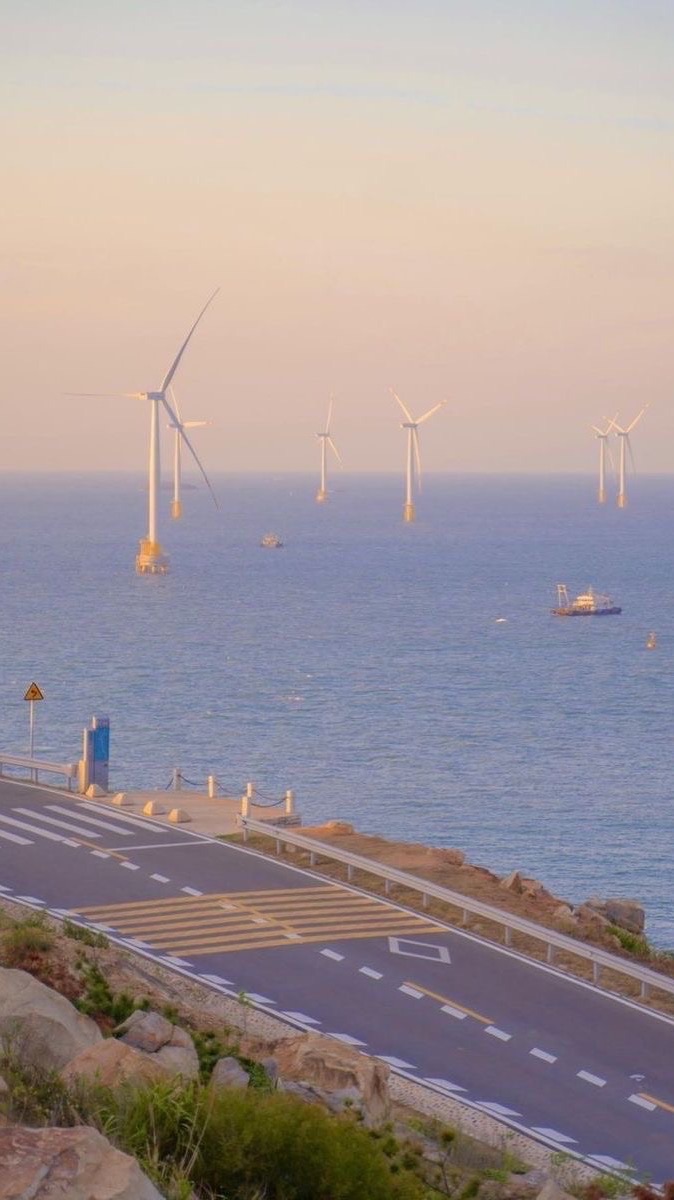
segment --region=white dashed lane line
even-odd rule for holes
[[[356,1047],[364,1047],[368,1044],[361,1040],[350,1035],[336,1032],[330,1032],[326,1035],[349,1045]]]
[[[568,1136],[554,1129],[547,1127],[532,1127],[532,1131],[552,1141],[558,1142],[561,1145],[572,1144],[576,1144],[576,1139]]]
[[[481,1108],[497,1116],[520,1117],[522,1114],[515,1110],[513,1110],[496,1102],[492,1102],[476,1101],[475,1103]]]
[[[511,1040],[512,1035],[505,1032],[494,1026],[487,1026],[484,1031],[486,1033],[500,1040],[505,1041]]]
[[[132,863],[127,860],[122,860],[119,864],[120,867],[130,870],[139,870],[139,865]]]
[[[170,879],[160,874],[155,873],[150,876],[150,878],[158,882],[163,883],[169,883]]]
[[[303,1013],[294,1011],[285,1011],[282,1015],[294,1021],[297,1021],[307,1025],[321,1025],[320,1021]]]
[[[398,990],[406,995],[416,999],[423,999],[423,993],[412,987],[406,984],[404,984],[399,986]]]
[[[557,1061],[557,1056],[551,1054],[538,1048],[534,1047],[529,1051],[530,1055],[540,1059],[545,1062],[552,1064]]]
[[[344,956],[336,952],[329,949],[324,949],[319,952],[324,956],[338,962],[339,962],[344,960]]]
[[[101,859],[106,859],[111,856],[106,852],[98,850],[93,850],[89,852],[94,856]]]
[[[441,1007],[442,1012],[455,1018],[461,1020],[467,1019],[468,1014],[465,1012],[450,1005],[446,1004]]]
[[[591,1073],[584,1070],[577,1072],[577,1077],[583,1081],[598,1087],[604,1087],[606,1084],[606,1080]]]
[[[378,1058],[392,1067],[403,1070],[411,1070],[416,1071],[417,1069],[415,1065],[394,1056],[377,1055]]]
[[[466,1088],[460,1086],[441,1078],[426,1078],[425,1082],[439,1087],[451,1092],[465,1092]]]
[[[188,886],[186,886],[181,888],[181,891],[189,895],[196,897],[204,895],[201,891]]]
[[[359,968],[359,972],[365,975],[370,978],[377,980],[383,979],[383,974],[377,971],[366,966],[364,966]]]
[[[632,1094],[627,1098],[630,1102],[649,1111],[655,1111],[657,1106],[643,1097],[637,1094]]]

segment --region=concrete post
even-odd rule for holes
[[[172,788],[176,791],[180,791],[182,786],[182,777],[181,773],[180,768],[174,767],[172,775]]]
[[[209,798],[215,798],[217,791],[217,779],[213,774],[209,774],[207,778],[207,793]]]
[[[250,817],[250,798],[247,792],[242,796],[241,801],[241,816],[245,818]]]
[[[246,795],[251,806],[254,802],[255,787],[254,783],[249,781],[246,785]]]
[[[285,795],[285,814],[288,816],[294,815],[295,809],[294,800],[295,802],[294,791],[291,789],[287,789]]]

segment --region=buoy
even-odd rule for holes
[[[649,633],[646,644],[646,648],[653,649],[657,647],[657,634],[653,631]]]

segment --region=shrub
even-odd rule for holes
[[[95,1018],[107,1018],[112,1025],[122,1024],[136,1008],[149,1009],[149,1002],[145,999],[137,1000],[127,992],[114,993],[98,965],[86,959],[80,962],[79,967],[83,977],[84,987],[83,995],[76,1002],[80,1011]]]
[[[36,958],[51,951],[54,943],[54,936],[47,924],[43,913],[38,912],[12,924],[2,937],[2,958],[8,967],[21,967],[30,965]]]
[[[647,939],[642,935],[632,933],[618,926],[612,925],[608,925],[608,932],[618,940],[623,949],[641,959],[649,959],[652,955],[653,951]]]
[[[68,937],[83,943],[94,948],[107,948],[109,945],[109,939],[102,933],[78,925],[67,919],[63,923],[63,933]]]

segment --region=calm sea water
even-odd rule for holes
[[[367,831],[465,849],[470,858],[502,873],[519,867],[575,902],[594,892],[637,896],[647,903],[649,934],[660,945],[674,946],[673,819],[674,481],[644,477],[633,482],[630,508],[597,507],[590,478],[428,477],[414,527],[402,526],[399,478],[343,476],[329,505],[315,506],[312,477],[218,479],[219,513],[200,489],[186,493],[185,520],[163,530],[173,569],[167,578],[136,578],[132,562],[145,522],[142,481],[134,477],[8,477],[0,481],[0,746],[18,753],[27,747],[26,685],[36,678],[48,696],[38,713],[39,752],[62,759],[78,757],[82,727],[93,712],[112,716],[114,786],[165,786],[175,764],[197,781],[213,770],[225,788],[238,791],[248,778],[272,796],[292,785],[306,821],[340,816]],[[576,592],[591,584],[610,593],[625,609],[619,618],[564,621],[549,616],[559,579]],[[271,528],[285,539],[283,551],[262,551],[258,539]],[[655,652],[644,647],[651,628],[659,635]]]

